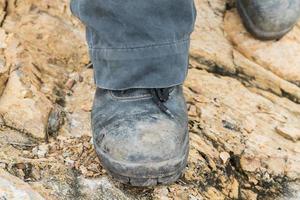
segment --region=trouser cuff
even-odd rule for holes
[[[189,38],[171,43],[161,44],[142,47],[113,49],[103,48],[90,48],[90,55],[93,63],[95,82],[98,87],[113,90],[122,90],[132,88],[164,88],[182,84],[186,77],[188,65]]]

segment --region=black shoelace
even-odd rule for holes
[[[169,98],[170,92],[171,92],[171,88],[156,88],[154,89],[150,89],[151,95],[152,93],[152,98],[154,102],[159,108],[159,109],[173,119],[174,117],[174,116],[170,111],[164,104]]]

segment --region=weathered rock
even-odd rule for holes
[[[221,152],[220,154],[220,158],[221,158],[224,164],[226,164],[230,157],[229,153],[225,152]]]
[[[3,170],[1,168],[0,170],[0,199],[5,199],[16,200],[20,199],[29,200],[42,200],[44,199],[38,192],[33,190],[28,184],[9,174]]]
[[[81,76],[82,81],[76,83],[72,89],[73,90],[72,95],[66,97],[66,122],[64,126],[62,131],[64,135],[70,135],[78,137],[84,135],[91,135],[91,127],[89,122],[90,120],[90,113],[92,108],[92,104],[95,90],[95,86],[93,80],[93,73],[92,69],[86,69],[82,71]]]
[[[16,130],[6,129],[8,128],[3,127],[3,123],[2,125],[0,121],[0,144],[6,144],[13,145],[17,147],[24,148],[30,148],[35,146],[36,144],[36,142],[32,139]]]
[[[32,150],[37,152],[34,152],[34,153],[38,158],[42,158],[46,157],[47,153],[48,155],[49,150],[49,146],[45,144],[41,144],[43,145],[38,145],[40,146],[36,147],[37,149],[35,151],[35,148]]]
[[[251,85],[267,91],[271,91],[280,96],[287,97],[293,101],[300,102],[300,90],[297,78],[299,73],[298,58],[299,51],[297,49],[299,45],[299,39],[297,39],[299,30],[298,26],[287,36],[278,42],[264,42],[256,40],[249,35],[244,28],[234,8],[228,11],[226,9],[226,2],[221,0],[207,1],[197,0],[196,4],[199,10],[195,30],[192,36],[191,53],[191,65],[195,67],[200,68],[223,75],[236,77],[247,85]]]
[[[284,137],[293,141],[296,142],[299,140],[300,140],[300,127],[297,127],[289,125],[283,125],[285,126],[280,126],[276,127],[277,132]]]
[[[5,17],[6,13],[7,1],[5,0],[0,0],[0,23],[1,25]]]
[[[191,69],[186,83],[186,87],[191,88],[201,86],[203,89],[201,94],[195,96],[194,99],[201,99],[201,102],[195,104],[201,108],[201,117],[200,121],[202,133],[215,142],[223,145],[227,152],[232,152],[237,155],[241,155],[241,166],[243,170],[254,172],[267,165],[268,171],[271,174],[284,176],[286,174],[293,178],[300,177],[300,163],[298,159],[300,147],[299,144],[286,139],[277,134],[275,127],[286,121],[291,120],[293,124],[300,124],[300,117],[299,113],[292,112],[263,97],[249,91],[244,86],[234,79],[225,77],[218,78],[208,73],[194,69]],[[255,130],[250,135],[242,128],[245,120],[248,116],[252,116],[257,125]],[[232,125],[224,125],[224,120]]]
[[[79,181],[81,192],[85,199],[91,199],[112,200],[110,199],[119,200],[129,200],[130,198],[126,195],[118,188],[114,185],[112,181],[111,181],[106,177],[103,178],[91,180],[85,179],[80,179]]]
[[[254,38],[247,32],[243,26],[239,17],[236,11],[232,11],[226,12],[225,21],[225,30],[230,40],[233,44],[235,49],[245,56],[250,60],[251,60],[285,80],[289,81],[296,84],[300,87],[300,30],[297,25],[291,32],[281,39],[277,41],[260,41]]]
[[[155,194],[153,195],[155,200],[169,200],[168,194],[169,196],[169,191],[167,187],[163,186],[162,186],[155,188],[153,192]]]
[[[4,127],[15,129],[29,136],[33,137],[37,139],[45,139],[46,135],[46,131],[48,116],[52,106],[49,100],[37,91],[34,92],[35,94],[33,98],[25,98],[23,91],[30,91],[36,89],[32,87],[27,87],[21,83],[21,75],[19,71],[15,71],[11,73],[9,80],[3,93],[0,99],[0,113],[4,121]]]
[[[62,1],[50,3],[46,1],[26,1],[26,3],[19,4],[19,2],[6,6],[10,13],[2,24],[8,35],[1,29],[0,34],[1,45],[0,49],[3,53],[4,57],[0,56],[0,95],[5,88],[5,91],[1,99],[0,112],[4,119],[6,126],[20,131],[37,139],[46,139],[46,132],[56,132],[63,123],[52,123],[51,117],[53,113],[53,103],[64,104],[64,97],[62,97],[64,84],[68,77],[68,73],[83,66],[89,62],[86,48],[84,40],[84,33],[73,28],[80,25],[71,17],[71,12],[66,13],[65,9],[68,3],[67,1],[64,2],[65,8],[60,10]],[[5,84],[8,78],[9,66],[11,70],[9,81]],[[66,21],[67,17],[70,21]]]
[[[10,70],[10,76],[8,81],[3,84],[4,88],[0,100],[0,114],[4,121],[4,126],[11,129],[19,131],[27,135],[37,139],[45,139],[48,116],[52,105],[50,101],[38,90],[40,85],[40,72],[30,63],[22,59],[27,56],[24,52],[24,48],[21,46],[19,41],[14,34],[7,34],[5,37],[5,43],[6,47],[3,51],[6,65]]]
[[[64,114],[60,107],[57,106],[53,108],[52,109],[50,113],[48,118],[47,133],[51,136],[57,136],[57,134],[62,125],[63,125],[64,121]]]
[[[60,78],[66,73],[66,69],[60,69],[63,68],[68,68],[73,71],[75,67],[79,68],[88,62],[88,58],[86,52],[85,44],[82,40],[81,35],[78,35],[74,29],[68,24],[64,20],[60,20],[46,13],[41,14],[37,11],[29,14],[15,17],[20,19],[19,21],[15,21],[12,17],[8,18],[5,22],[4,27],[9,32],[15,33],[23,45],[27,47],[33,58],[35,60],[34,64],[36,65],[50,75],[58,75],[59,76],[53,78]],[[64,72],[63,74],[59,74],[58,72]],[[52,69],[55,65],[57,68]],[[52,66],[52,68],[48,68]]]
[[[242,197],[243,199],[252,200],[256,200],[257,198],[257,194],[250,190],[242,190],[241,193],[242,193]]]
[[[4,30],[0,28],[0,97],[2,94],[9,76],[9,67],[6,63],[4,54],[4,50],[7,46],[6,45],[6,34]]]
[[[239,199],[239,182],[235,179],[234,178],[231,184],[230,192],[229,193],[229,197],[232,199]]]
[[[193,32],[191,40],[191,57],[197,59],[197,60],[207,64],[214,63],[224,68],[223,70],[233,73],[236,71],[234,65],[232,58],[232,50],[233,48],[230,42],[224,37],[223,22],[223,16],[226,10],[226,1],[222,0],[205,1],[201,0],[194,0],[198,11],[196,21],[195,31]],[[207,67],[213,67],[212,65]]]
[[[290,186],[288,193],[289,194],[286,194],[280,197],[280,200],[296,200],[300,199],[300,190],[299,192],[300,183],[292,183]]]
[[[102,167],[92,146],[90,123],[90,114],[94,90],[93,75],[92,69],[82,69],[89,63],[83,27],[78,20],[71,16],[68,0],[59,0],[43,1],[38,0],[6,1],[0,0],[0,19],[5,17],[0,30],[0,95],[0,135],[0,167],[24,180],[29,181],[32,188],[49,199],[181,199],[293,199],[298,197],[300,170],[298,124],[300,124],[300,88],[298,82],[299,25],[281,41],[261,42],[254,39],[245,31],[235,10],[233,1],[215,0],[195,0],[198,11],[196,26],[192,37],[191,48],[190,71],[184,89],[189,111],[190,141],[191,146],[187,169],[179,180],[173,185],[139,189],[126,186],[112,181]],[[47,144],[31,140],[31,137],[46,139],[46,133],[50,133]]]

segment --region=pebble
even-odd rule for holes
[[[258,195],[252,191],[250,190],[245,190],[243,189],[241,193],[242,193],[242,197],[243,199],[252,200],[256,200]]]
[[[276,132],[285,138],[294,142],[298,142],[296,141],[300,140],[300,128],[296,127],[295,127],[287,124],[283,126],[277,126],[276,128]]]
[[[87,103],[84,103],[81,107],[82,110],[86,112],[91,112],[92,110],[92,104],[89,102],[85,102]]]
[[[68,167],[73,168],[75,167],[75,161],[70,159],[68,156],[65,160],[65,163]]]
[[[169,192],[167,187],[163,186],[162,187],[158,187],[154,189],[153,193],[154,195],[154,199],[161,200],[169,200],[168,196]]]
[[[238,199],[239,197],[239,182],[235,179],[234,179],[231,186],[231,190],[229,194],[230,198],[234,199]]]
[[[22,91],[22,94],[23,98],[32,98],[33,96],[33,92],[30,90],[26,90]]]
[[[45,158],[46,156],[49,151],[49,146],[45,144],[43,144],[39,146],[38,149],[37,154],[38,158]]]
[[[189,115],[189,116],[193,117],[197,117],[198,115],[197,111],[197,107],[193,105],[191,105],[188,113]]]
[[[68,79],[65,85],[67,89],[71,90],[75,84],[77,82],[73,79]]]
[[[7,165],[6,163],[0,163],[0,168],[5,169]]]
[[[247,116],[243,123],[243,127],[247,132],[248,133],[250,134],[251,133],[254,131],[257,125],[255,119],[252,117]]]
[[[221,160],[222,158],[223,164],[226,164],[228,160],[230,157],[229,153],[225,152],[221,152],[220,155]]]
[[[189,196],[189,200],[203,200],[203,197],[197,197],[193,195],[190,194]]]
[[[40,171],[37,166],[33,166],[31,170],[31,176],[36,180],[40,180],[41,176]]]

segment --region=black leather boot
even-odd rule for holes
[[[105,169],[115,178],[121,182],[135,186],[152,186],[158,184],[167,184],[176,181],[180,176],[187,163],[189,141],[188,132],[188,121],[186,105],[182,91],[182,86],[175,86],[175,87],[160,89],[132,89],[121,91],[117,91],[97,89],[95,96],[92,114],[92,122],[94,145],[97,153]]]
[[[282,37],[293,28],[293,27],[297,22],[300,16],[300,0],[237,0],[237,5],[238,11],[247,30],[255,37],[262,40],[267,40],[278,39]]]

